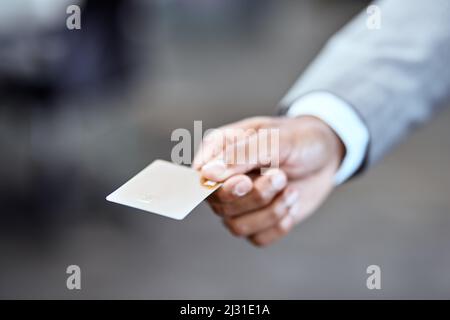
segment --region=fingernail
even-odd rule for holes
[[[289,214],[292,218],[298,214],[299,210],[299,204],[297,201],[297,204],[291,206],[288,211],[288,216]]]
[[[203,175],[204,174],[205,174],[209,177],[214,176],[219,178],[220,177],[225,173],[226,167],[225,163],[221,160],[215,160],[205,164],[202,168]]]
[[[270,177],[273,188],[277,190],[281,190],[285,187],[287,180],[285,175],[281,173],[276,173],[278,174],[275,174]]]
[[[289,229],[289,228],[291,224],[293,219],[292,218],[289,214],[288,216],[287,216],[281,220],[280,225],[281,223],[281,228],[286,229],[284,230]]]
[[[244,181],[241,181],[234,187],[232,193],[237,196],[240,197],[244,196],[246,194],[251,190],[251,185],[248,183]]]
[[[286,196],[285,201],[286,206],[289,207],[291,206],[297,201],[299,194],[296,190],[294,190]]]

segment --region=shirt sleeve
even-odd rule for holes
[[[286,115],[290,117],[295,117],[305,115],[317,117],[329,125],[339,137],[346,148],[346,152],[343,160],[335,176],[335,184],[339,185],[343,183],[353,176],[363,163],[367,150],[369,142],[369,132],[365,124],[353,108],[346,102],[340,98],[330,93],[319,91],[307,94],[294,101],[287,111]]]

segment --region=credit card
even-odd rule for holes
[[[156,160],[116,190],[106,197],[106,200],[116,203],[179,220],[183,219],[197,206],[206,198],[220,187],[220,183],[204,180],[198,171],[188,167],[175,164],[162,160]]]

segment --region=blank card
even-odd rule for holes
[[[184,218],[198,205],[211,194],[220,187],[221,184],[209,181],[202,180],[200,173],[193,169],[162,160],[156,160],[132,178],[111,194],[107,196],[106,200],[179,220]]]

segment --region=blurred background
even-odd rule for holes
[[[193,129],[193,120],[202,120],[204,130],[249,116],[274,114],[277,103],[331,35],[370,2],[359,0],[275,0],[122,0],[106,1],[0,0],[0,298],[115,298],[184,299],[207,298],[231,299],[364,298],[450,298],[450,141],[450,110],[440,114],[435,121],[418,132],[366,175],[339,188],[319,211],[282,241],[268,248],[260,249],[230,235],[206,205],[202,204],[181,222],[106,202],[106,196],[156,158],[170,160],[172,130],[179,128]],[[72,264],[80,265],[82,274],[82,290],[69,291],[66,287],[66,267]],[[78,3],[82,9],[82,30],[66,29],[66,6]],[[380,265],[382,290],[367,290],[366,285],[366,267],[372,264]]]

